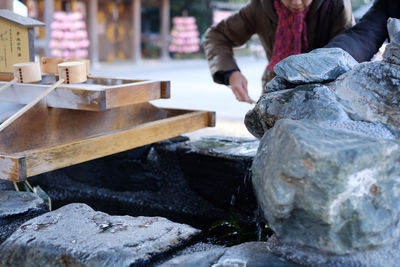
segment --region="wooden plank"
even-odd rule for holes
[[[54,0],[44,0],[44,12],[45,34],[45,40],[44,53],[46,57],[50,57],[51,56],[50,49],[49,45],[51,40],[51,25],[53,18],[53,14],[55,10],[54,4]]]
[[[48,108],[44,100],[27,112],[1,132],[0,139],[0,154],[11,154],[31,149],[56,145],[84,139],[106,132],[128,128],[145,123],[162,119],[167,117],[166,112],[148,103],[136,104],[100,112],[72,110],[66,109]]]
[[[170,59],[168,46],[170,41],[169,39],[170,33],[170,1],[168,0],[162,0],[161,2],[160,19],[161,23],[160,27],[161,37],[161,59],[165,61]]]
[[[10,156],[0,155],[0,179],[7,180],[15,182],[26,180],[26,163],[25,158],[16,156]]]
[[[25,151],[22,153],[26,157],[27,177],[76,164],[131,149],[170,138],[206,127],[210,124],[210,112],[202,111],[194,111],[173,117],[141,124],[131,128],[104,133],[90,138],[56,146]]]
[[[98,67],[99,63],[99,41],[98,20],[97,18],[98,14],[98,0],[89,0],[88,3],[88,27],[89,39],[90,43],[89,50],[89,56],[91,64],[94,67]]]
[[[22,108],[15,113],[5,121],[0,124],[0,133],[11,124],[26,113],[27,112],[34,106],[40,102],[44,98],[49,94],[60,84],[64,82],[64,78],[63,80],[62,78],[58,81],[39,96]]]
[[[101,107],[105,107],[105,103],[104,92],[99,90],[91,90],[73,89],[58,87],[46,98],[48,106],[52,107],[72,109],[85,110],[100,111]],[[14,103],[27,104],[46,90],[50,86],[39,84],[22,84],[18,83],[4,90],[0,95],[0,100]],[[6,83],[0,82],[0,86]]]
[[[4,121],[14,114],[23,107],[23,105],[14,103],[4,102],[0,101],[0,123]]]
[[[161,84],[161,98],[168,99],[171,97],[170,81],[162,81]]]
[[[141,56],[141,4],[142,0],[132,0],[132,27],[133,31],[132,38],[132,58],[135,64],[136,63],[140,63],[142,59]]]
[[[105,78],[91,77],[88,82],[102,82],[105,84],[62,84],[46,97],[47,103],[49,107],[72,109],[79,110],[102,111],[109,109],[133,104],[142,103],[157,99],[170,97],[170,88],[169,81],[132,80],[124,79],[109,79]],[[14,103],[27,104],[44,91],[48,89],[49,85],[37,84],[18,84],[18,83],[3,91],[0,95],[0,100]],[[0,82],[0,87],[7,83]]]
[[[166,96],[170,95],[166,92],[168,88],[165,84],[159,81],[145,81],[134,83],[130,86],[126,85],[112,86],[106,89],[106,109],[107,109],[145,102],[162,98],[166,98]]]
[[[0,81],[5,81],[7,82],[12,80],[13,78],[14,80],[13,74],[11,73],[0,73]]]
[[[11,0],[3,0],[1,1],[0,2],[0,8],[3,9],[13,10],[13,1]]]

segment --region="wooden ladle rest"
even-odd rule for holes
[[[58,86],[63,83],[81,83],[87,81],[86,67],[84,63],[80,62],[66,62],[58,64],[59,80],[51,86],[45,91],[40,95],[22,108],[17,112],[10,117],[0,125],[0,132],[17,119],[31,108],[54,90]],[[41,74],[40,63],[28,62],[30,63],[22,63],[13,65],[14,79],[8,84],[0,88],[0,92],[6,88],[12,85],[11,82],[15,81],[14,83],[18,82],[25,83],[40,81],[42,77]]]

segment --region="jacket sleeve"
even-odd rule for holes
[[[239,12],[232,15],[226,19],[208,29],[205,35],[204,46],[206,57],[208,61],[210,70],[214,81],[218,83],[224,83],[224,72],[232,70],[239,69],[234,58],[233,49],[246,43],[256,31],[255,16],[254,11],[257,4],[257,0],[253,0],[248,4],[239,11]]]
[[[388,17],[387,10],[387,0],[377,0],[370,9],[356,25],[344,33],[337,36],[330,42],[325,47],[329,48],[336,47],[342,48],[355,58],[358,62],[369,61],[379,49],[387,37],[388,35],[386,26]]]
[[[329,40],[331,40],[336,36],[341,33],[350,28],[355,24],[354,18],[352,14],[352,8],[350,0],[340,0],[338,2],[340,3],[335,6],[332,16],[333,14],[334,21],[333,21],[329,36],[330,36]]]

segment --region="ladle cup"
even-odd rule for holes
[[[3,86],[0,89],[0,93],[6,89],[7,88],[17,83],[28,83],[40,81],[42,78],[40,67],[39,63],[35,62],[27,62],[23,63],[13,64],[13,75],[14,79],[7,83]]]

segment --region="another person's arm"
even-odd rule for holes
[[[388,11],[387,0],[378,0],[356,25],[344,33],[337,36],[324,47],[330,48],[339,47],[346,51],[351,55],[359,62],[370,60],[379,49],[387,37],[387,30],[386,26],[388,17]]]
[[[329,36],[329,40],[331,40],[336,36],[341,33],[350,28],[355,24],[354,18],[352,14],[352,8],[350,0],[340,0],[342,1],[338,1],[333,10],[333,21],[330,29]]]
[[[241,73],[234,58],[233,47],[237,47],[246,43],[256,31],[255,18],[255,14],[254,13],[260,2],[253,0],[237,13],[222,21],[216,25],[211,27],[206,33],[204,43],[205,53],[208,60],[211,73],[215,82],[223,84],[230,85],[234,94],[239,101],[252,102],[248,95],[247,84],[247,80]]]

